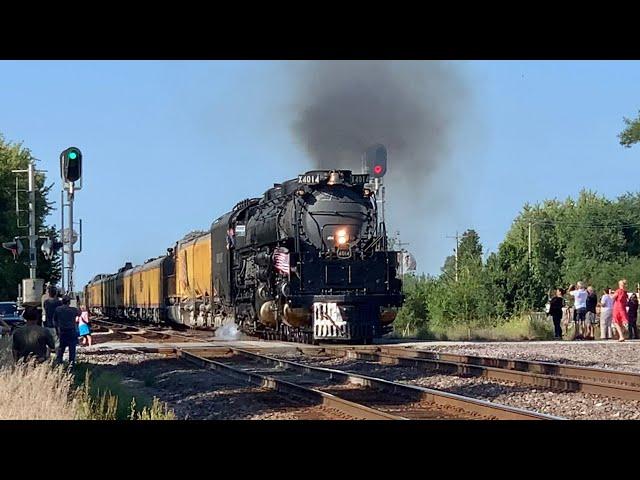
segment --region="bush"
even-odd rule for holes
[[[553,325],[550,320],[538,318],[536,315],[524,314],[505,321],[497,321],[492,326],[484,323],[466,324],[461,323],[449,326],[431,325],[426,325],[414,330],[408,335],[422,340],[461,341],[514,341],[537,340],[549,340],[553,338]]]

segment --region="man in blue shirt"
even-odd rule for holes
[[[59,346],[57,354],[57,362],[62,363],[64,353],[67,347],[69,348],[69,363],[71,366],[75,364],[76,352],[78,337],[76,318],[80,313],[77,308],[70,306],[70,299],[67,295],[62,298],[62,305],[57,307],[54,312],[53,320],[59,339]]]

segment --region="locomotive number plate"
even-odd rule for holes
[[[352,174],[352,183],[355,184],[364,184],[368,183],[369,179],[369,175],[367,174]]]
[[[299,175],[298,177],[298,181],[300,184],[304,184],[311,185],[320,183],[320,175],[315,174],[317,175]]]

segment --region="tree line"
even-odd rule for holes
[[[550,291],[558,287],[565,288],[581,279],[599,290],[607,287],[615,287],[617,280],[624,277],[634,289],[640,281],[640,193],[627,193],[612,201],[589,190],[583,190],[576,199],[548,200],[538,204],[525,205],[512,224],[498,250],[483,260],[483,249],[478,233],[472,229],[465,231],[459,243],[457,262],[455,256],[449,256],[445,261],[440,274],[435,276],[409,276],[405,278],[406,303],[398,318],[398,326],[402,328],[410,323],[419,328],[429,322],[434,325],[445,327],[455,323],[491,325],[526,311],[539,311],[543,309]]]

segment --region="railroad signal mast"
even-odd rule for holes
[[[29,277],[22,280],[18,288],[18,305],[23,306],[36,306],[40,305],[43,288],[44,280],[36,278],[37,274],[37,243],[38,239],[48,240],[48,237],[39,236],[36,221],[36,174],[46,172],[42,170],[35,170],[35,159],[31,159],[26,170],[11,170],[16,174],[16,208],[17,228],[28,228],[28,236],[16,236],[12,242],[2,242],[2,247],[12,252],[15,261],[17,262],[24,249],[22,239],[29,241]],[[28,178],[28,186],[26,190],[20,188],[20,174],[26,173]],[[20,193],[28,193],[28,204],[26,209],[21,208]],[[28,220],[26,224],[21,223],[21,214],[28,212]]]
[[[74,290],[74,280],[75,254],[82,252],[82,219],[79,220],[79,234],[74,231],[74,205],[75,191],[82,189],[82,152],[76,147],[69,147],[60,154],[60,165],[61,175],[63,182],[63,190],[61,193],[61,201],[62,205],[61,214],[61,229],[60,234],[62,247],[62,264],[63,268],[62,283],[62,289],[65,290],[64,275],[64,271],[67,270],[67,290],[71,295]],[[68,210],[68,223],[69,227],[65,229],[65,206]],[[80,245],[78,250],[74,250],[74,245],[80,238]],[[65,253],[67,257],[67,264],[65,268]],[[65,204],[64,192],[67,192]]]
[[[362,165],[363,173],[368,173],[373,179],[373,189],[376,194],[376,201],[380,206],[380,215],[383,232],[386,239],[385,213],[384,211],[385,203],[385,188],[383,182],[383,178],[387,170],[387,151],[383,144],[377,144],[368,148],[363,155],[362,160]]]

